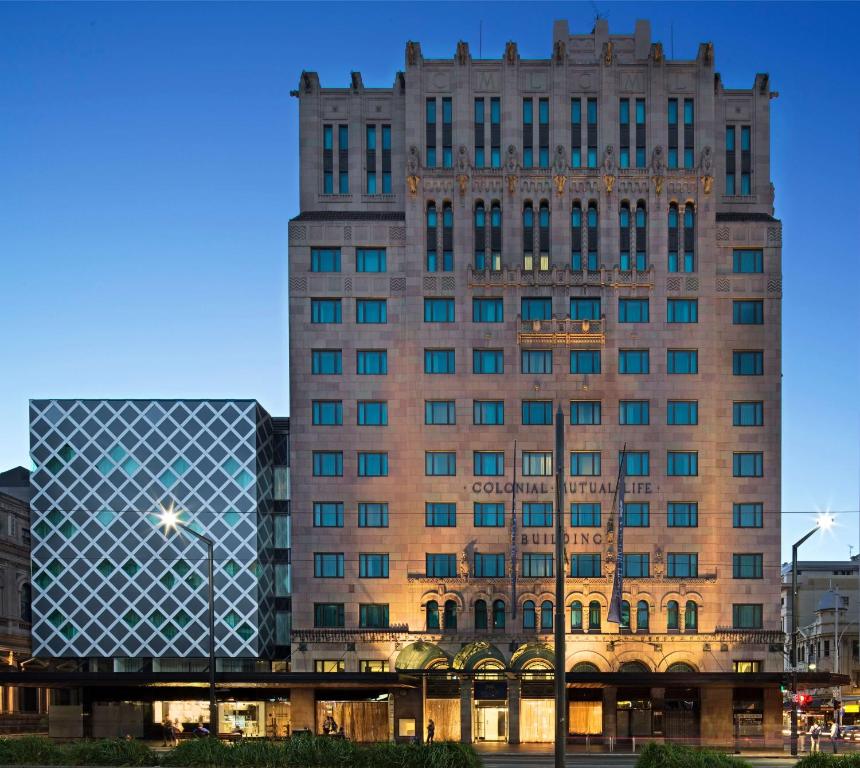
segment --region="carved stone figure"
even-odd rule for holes
[[[460,145],[458,149],[456,168],[458,174],[467,174],[470,169],[470,161],[468,151],[465,145]]]
[[[559,195],[563,195],[567,178],[564,174],[558,174],[554,176],[554,181],[556,188],[556,190]]]
[[[407,183],[409,188],[409,192],[413,195],[417,193],[419,178],[419,176],[415,175],[408,175],[407,178]]]
[[[564,63],[566,55],[566,48],[565,44],[563,40],[556,40],[554,47],[554,56],[556,63]]]
[[[465,174],[458,174],[457,179],[458,185],[461,196],[464,196],[466,191],[469,176]]]
[[[414,66],[417,62],[417,47],[416,43],[412,41],[408,41],[406,45],[406,52],[407,64],[410,66]]]
[[[505,59],[508,64],[515,64],[518,56],[516,43],[512,41],[507,41],[505,49]]]
[[[652,44],[651,48],[651,52],[652,58],[655,63],[662,63],[664,59],[664,52],[662,43],[658,42]]]
[[[457,43],[456,54],[456,59],[457,63],[462,65],[466,64],[468,59],[469,53],[468,44],[462,40]]]
[[[513,194],[516,190],[517,176],[515,175],[507,175],[507,185],[509,194]]]
[[[604,174],[610,174],[615,172],[614,146],[612,144],[608,144],[605,149],[603,158],[602,167]]]
[[[707,65],[711,65],[713,61],[713,42],[706,42],[704,49],[704,63]]]
[[[469,567],[468,558],[465,550],[461,555],[459,563],[459,576],[462,578],[469,578]]]
[[[651,170],[654,175],[664,175],[665,169],[666,168],[662,145],[656,145],[652,153]]]
[[[505,165],[506,170],[510,173],[515,173],[518,169],[518,155],[516,145],[510,144],[507,150]]]
[[[662,578],[665,570],[663,553],[661,547],[655,547],[654,567],[653,568],[655,577]]]
[[[417,175],[420,168],[420,159],[419,150],[416,145],[410,145],[407,157],[406,168],[407,166],[407,175]]]
[[[711,193],[713,182],[713,176],[704,176],[702,180],[703,182],[703,190],[706,195]]]
[[[612,62],[613,44],[610,40],[604,43],[603,50],[603,58],[605,66],[610,66]]]
[[[700,165],[701,171],[704,176],[711,176],[713,172],[713,156],[711,147],[708,145],[703,148],[700,160]]]
[[[564,145],[560,144],[556,146],[553,164],[553,169],[555,174],[562,174],[566,173],[568,165],[567,166],[566,151]]]

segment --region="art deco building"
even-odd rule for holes
[[[767,74],[750,75],[751,88],[727,87],[716,72],[714,47],[703,42],[694,60],[669,60],[644,21],[630,34],[611,34],[601,19],[590,34],[570,34],[567,23],[557,21],[547,59],[523,59],[512,41],[496,59],[475,59],[462,41],[451,59],[425,59],[419,42],[406,43],[405,68],[388,88],[371,88],[353,71],[348,88],[322,87],[315,72],[303,72],[295,94],[300,103],[301,211],[290,223],[290,348],[293,556],[293,670],[321,673],[395,670],[420,675],[425,683],[395,699],[395,737],[405,737],[435,719],[437,737],[535,742],[551,737],[551,689],[541,678],[552,671],[553,569],[564,567],[569,725],[572,734],[699,736],[714,744],[738,736],[780,742],[783,636],[780,625],[781,222],[774,216],[770,161],[770,83]],[[565,416],[565,508],[553,509],[553,413],[560,405]],[[623,567],[611,534],[620,454],[627,447],[627,493]],[[624,569],[624,616],[621,626],[606,621],[611,575],[617,564]],[[553,563],[553,515],[564,515],[566,563]],[[293,713],[311,709],[310,693],[292,692]]]

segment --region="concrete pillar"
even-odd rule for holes
[[[314,690],[302,688],[300,689],[292,689],[290,695],[290,707],[291,728],[294,732],[296,730],[307,729],[316,734],[316,714]]]
[[[665,734],[665,728],[663,715],[665,708],[665,688],[661,687],[657,688],[650,688],[652,707],[652,713],[655,717],[652,721],[652,732],[656,736]],[[659,731],[653,730],[656,723],[659,727]],[[655,719],[659,712],[659,720]]]
[[[400,735],[399,723],[401,719],[415,719],[415,735],[423,742],[426,738],[426,727],[424,715],[422,688],[413,688],[411,689],[397,690],[394,695],[394,741],[410,742],[410,737]]]
[[[521,681],[518,677],[508,681],[508,742],[511,744],[520,744],[520,713],[521,691]]]
[[[782,748],[783,741],[782,732],[783,699],[781,690],[777,687],[769,687],[764,689],[764,714],[763,721],[765,748]]]
[[[617,736],[617,724],[617,688],[614,686],[605,686],[603,690],[602,717],[603,721],[603,734],[604,738]]]
[[[706,746],[721,746],[732,745],[734,741],[732,707],[733,692],[731,688],[721,688],[709,686],[705,686],[700,689],[701,720],[700,729],[702,744]]]
[[[473,740],[473,713],[472,680],[468,678],[461,678],[460,685],[461,740],[462,743],[472,744]]]

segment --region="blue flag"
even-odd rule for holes
[[[617,531],[616,564],[610,601],[606,621],[621,624],[623,582],[623,546],[625,490],[626,476],[625,470],[626,458],[626,445],[620,458],[619,476],[616,490],[617,506]]]

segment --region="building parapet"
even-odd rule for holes
[[[623,270],[617,267],[603,267],[598,270],[574,270],[569,267],[558,267],[547,270],[526,270],[509,268],[498,270],[467,268],[467,283],[470,288],[508,288],[557,287],[642,288],[654,288],[654,266],[643,271],[633,270]]]

